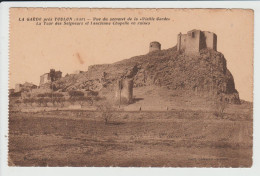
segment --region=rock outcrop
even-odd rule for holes
[[[143,55],[134,57],[111,64],[95,65],[89,66],[88,71],[78,74],[69,75],[60,79],[60,80],[54,82],[56,88],[65,91],[76,89],[92,90],[97,91],[101,91],[105,89],[112,89],[118,79],[123,78],[132,78],[134,81],[134,87],[139,87],[155,85],[159,87],[167,87],[169,91],[180,90],[191,92],[195,94],[201,94],[208,95],[208,97],[216,97],[220,99],[224,99],[231,103],[240,103],[239,95],[235,87],[233,76],[227,68],[226,60],[223,54],[211,49],[204,49],[200,51],[199,55],[188,55],[176,50],[176,46],[166,50],[156,51]]]

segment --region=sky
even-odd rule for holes
[[[178,33],[186,33],[190,30],[195,29],[214,32],[218,36],[217,46],[217,50],[225,55],[227,62],[227,67],[233,75],[236,88],[239,92],[240,98],[249,101],[253,101],[253,45],[254,33],[253,28],[254,18],[254,14],[252,10],[232,9],[147,9],[97,9],[43,8],[11,8],[10,13],[10,34],[9,53],[10,61],[9,68],[10,70],[9,83],[10,88],[14,88],[16,83],[30,82],[39,85],[41,75],[47,72],[52,68],[63,71],[63,76],[67,73],[72,73],[77,70],[87,71],[89,65],[107,63],[111,63],[135,56],[146,54],[149,49],[149,43],[153,41],[157,41],[161,43],[163,49],[167,49],[176,45]],[[36,25],[36,21],[26,21],[31,17],[52,18],[66,17],[81,18],[91,21],[95,18],[133,18],[151,17],[170,18],[166,21],[150,21],[150,25],[83,25],[85,26]],[[21,21],[24,17],[25,21]]]

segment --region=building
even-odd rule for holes
[[[51,82],[51,72],[55,73],[54,74],[53,81],[55,81],[61,78],[62,76],[62,72],[60,71],[56,71],[53,69],[51,69],[49,73],[46,73],[40,76],[40,86],[46,83]]]
[[[22,84],[15,84],[15,88],[14,92],[21,92],[22,88]]]
[[[150,43],[149,48],[149,52],[157,51],[161,50],[161,44],[159,42],[155,41],[154,41]]]
[[[186,55],[187,54],[198,54],[200,50],[204,49],[205,48],[213,49],[213,50],[217,51],[217,36],[216,34],[211,32],[198,30],[194,29],[195,30],[188,31],[187,34],[178,34],[177,39],[177,50],[180,51],[184,51]]]
[[[14,91],[15,93],[18,92],[23,92],[24,91],[28,92],[32,90],[33,89],[37,89],[37,86],[32,83],[25,82],[24,84],[16,84],[15,87]]]
[[[48,73],[46,73],[40,76],[40,85],[47,83],[51,81],[50,76],[50,74]]]

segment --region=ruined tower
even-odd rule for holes
[[[214,33],[208,31],[204,31],[193,29],[195,30],[188,31],[187,34],[178,34],[177,39],[177,50],[180,51],[180,50],[185,51],[185,54],[198,54],[201,49],[208,48],[217,51],[217,35]]]
[[[150,43],[149,48],[149,52],[151,52],[161,50],[161,44],[158,42],[156,41],[154,41]]]
[[[116,94],[115,96],[118,103],[121,104],[127,104],[132,102],[133,98],[133,79],[132,79],[124,78],[126,79],[121,79],[117,81]]]

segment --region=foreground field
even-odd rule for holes
[[[140,167],[155,166],[159,167],[163,166],[168,167],[250,167],[252,164],[252,133],[253,128],[252,115],[251,111],[244,113],[226,113],[223,118],[214,116],[212,112],[177,110],[179,111],[151,112],[113,112],[113,115],[106,124],[100,112],[82,111],[56,111],[31,113],[11,112],[9,122],[9,165],[22,166],[123,166],[135,166]]]

